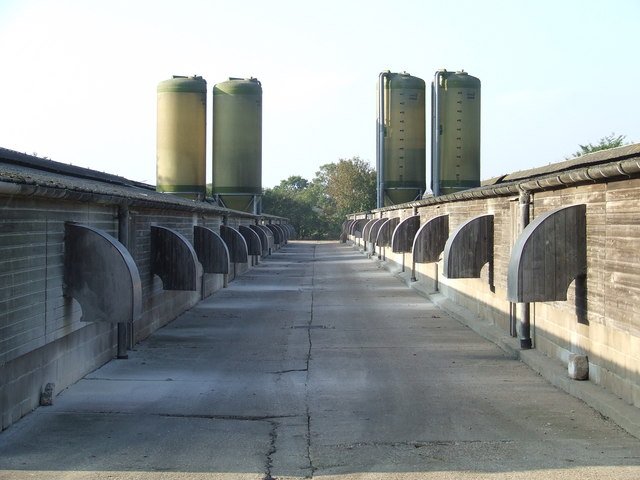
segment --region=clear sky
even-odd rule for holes
[[[213,85],[232,77],[257,77],[263,85],[263,186],[269,187],[294,174],[311,180],[320,165],[357,155],[375,165],[375,87],[380,70],[406,71],[430,83],[436,69],[464,70],[482,80],[482,179],[564,160],[583,143],[595,142],[613,132],[626,135],[628,141],[640,142],[640,60],[640,0],[458,0],[454,2],[423,0],[384,1],[370,0],[224,0],[0,0],[0,146],[155,184],[156,84],[175,75],[202,75],[208,82],[209,98]],[[208,182],[211,174],[209,147],[207,160]]]

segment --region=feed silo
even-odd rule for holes
[[[230,78],[229,80],[215,85],[213,89],[212,106],[213,104],[212,173],[213,193],[221,205],[231,209],[260,214],[260,202],[262,190],[262,84],[255,78],[244,79]]]
[[[158,84],[157,91],[157,138],[156,191],[204,200],[206,187],[206,102],[207,88],[205,79],[198,76],[176,76]]]
[[[393,73],[386,71],[380,74],[377,91],[377,203],[378,207],[409,202],[421,198],[426,186],[426,154],[425,81],[406,73]]]
[[[463,71],[455,72],[439,70],[435,75],[432,85],[432,153],[431,164],[432,172],[431,185],[434,196],[444,195],[479,186],[480,182],[480,80]]]

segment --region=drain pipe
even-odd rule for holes
[[[517,315],[520,319],[520,345],[521,349],[531,349],[532,345],[530,319],[530,303],[520,303],[516,306],[518,310]],[[521,228],[520,233],[524,230],[529,223],[530,193],[526,190],[520,187],[519,201],[520,221]]]
[[[237,265],[235,261],[230,263],[234,264],[233,265],[233,278],[234,280],[237,276]],[[223,215],[222,222],[223,225],[228,226],[229,224],[229,220],[228,215]]]
[[[412,262],[411,271],[411,275],[410,280],[411,282],[415,282],[417,281],[416,274],[416,264],[413,260],[414,256],[413,255],[413,249],[412,247],[410,252],[411,256],[411,264]],[[418,214],[418,210],[417,206],[413,206],[412,209],[412,215],[414,216]],[[403,252],[403,260],[405,254]]]
[[[129,228],[130,214],[129,207],[125,205],[120,205],[118,208],[118,240],[125,248],[129,249]],[[129,335],[129,325],[125,322],[119,322],[117,325],[117,359],[127,359],[128,357],[127,351]]]

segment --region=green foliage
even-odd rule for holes
[[[279,186],[274,188],[282,190],[295,193],[300,192],[304,190],[309,186],[309,182],[305,179],[300,176],[291,176],[287,179],[281,181]]]
[[[324,165],[321,169],[326,167],[327,183],[326,193],[335,200],[336,213],[343,219],[347,214],[366,211],[376,207],[376,187],[377,179],[375,170],[366,162],[357,157],[349,160],[341,160],[336,164]]]
[[[609,135],[601,138],[598,144],[594,145],[590,143],[586,145],[579,144],[580,149],[573,154],[571,158],[579,157],[584,155],[598,151],[605,150],[625,145],[630,142],[624,143],[627,135],[620,135],[616,136],[614,132]]]
[[[295,229],[299,239],[325,239],[325,226],[318,215],[311,186],[307,180],[299,176],[292,176],[285,180],[282,180],[278,186],[263,191],[262,206],[263,212],[288,218]]]
[[[341,159],[336,163],[322,165],[311,182],[299,176],[291,176],[272,189],[265,189],[263,193],[263,212],[289,218],[297,232],[299,238],[319,240],[326,239],[337,239],[341,231],[341,227],[346,215],[350,213],[370,210],[376,206],[376,174],[374,169],[365,161],[357,157],[347,160]]]

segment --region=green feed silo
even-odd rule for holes
[[[244,79],[230,78],[229,80],[215,85],[213,89],[212,106],[213,104],[212,171],[213,193],[223,207],[260,214],[260,202],[262,187],[262,84],[255,78]]]
[[[378,207],[409,202],[421,198],[426,186],[426,151],[425,94],[425,81],[406,73],[393,73],[386,71],[380,74],[377,92],[378,101],[377,110],[377,171]]]
[[[444,195],[480,186],[480,80],[464,72],[451,72],[441,70],[436,72],[432,86],[432,155],[431,164],[432,172],[431,185],[434,196]]]
[[[157,166],[156,190],[195,199],[204,199],[206,186],[206,102],[207,88],[205,79],[198,76],[187,77],[176,76],[160,83],[157,88]]]

